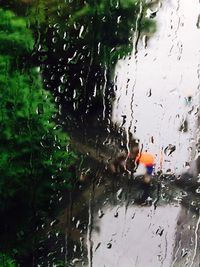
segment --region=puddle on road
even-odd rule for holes
[[[122,266],[131,267],[136,266],[140,267],[149,266],[159,267],[157,266],[169,267],[172,261],[173,249],[175,241],[175,237],[177,220],[181,208],[179,206],[175,206],[165,205],[167,206],[158,207],[155,211],[153,207],[145,207],[129,206],[127,210],[125,206],[119,207],[103,207],[104,215],[101,219],[95,218],[94,222],[95,228],[98,228],[98,232],[94,230],[92,235],[93,245],[93,266],[98,267],[104,266],[109,267],[115,266],[118,267]],[[118,218],[115,217],[116,209],[118,213]],[[110,244],[110,249],[107,245]]]
[[[125,183],[122,187],[110,192],[109,188],[99,195],[97,187],[94,191],[90,191],[90,196],[87,200],[88,209],[87,226],[82,233],[83,257],[76,257],[80,260],[74,266],[79,267],[83,266],[92,267],[99,267],[103,266],[108,267],[119,266],[134,267],[142,267],[146,266],[155,267],[179,267],[188,266],[199,267],[199,221],[198,209],[188,206],[188,203],[182,201],[184,195],[182,190],[178,190],[165,186],[160,193],[160,200],[155,206],[156,194],[156,187],[148,199],[152,205],[139,205],[135,203],[138,195],[142,196],[143,189],[135,188],[132,185],[128,196]]]

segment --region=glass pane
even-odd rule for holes
[[[200,52],[199,48],[200,8],[200,1],[174,0],[40,0],[1,0],[0,8],[0,163],[0,266],[65,267],[75,266],[98,267],[184,267],[200,267],[200,239],[199,235],[200,213],[200,133],[199,129],[200,121]]]

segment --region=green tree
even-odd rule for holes
[[[42,89],[42,85],[39,72],[36,68],[31,67],[29,62],[25,61],[32,52],[34,43],[31,32],[27,29],[25,20],[16,16],[11,12],[0,9],[0,122],[0,233],[0,251],[5,252],[17,247],[19,255],[26,250],[35,246],[37,238],[35,231],[43,222],[52,215],[53,208],[58,204],[58,200],[59,192],[69,189],[74,185],[76,181],[74,175],[69,170],[75,159],[75,155],[68,150],[69,142],[69,138],[66,134],[62,132],[61,127],[54,122],[56,114],[56,109],[50,93]]]
[[[5,254],[0,253],[0,266],[3,267],[17,267],[16,262],[8,256]]]
[[[98,110],[98,108],[101,114],[104,108],[103,104],[112,104],[113,90],[112,86],[114,69],[117,61],[131,53],[133,49],[133,37],[135,33],[136,44],[141,33],[146,34],[151,34],[155,29],[155,23],[150,19],[146,18],[146,11],[149,5],[141,0],[114,0],[110,1],[104,0],[99,1],[91,0],[84,1],[82,0],[74,1],[69,4],[64,1],[50,1],[46,3],[42,0],[35,11],[32,10],[35,19],[41,21],[40,40],[40,62],[42,66],[44,76],[47,82],[47,86],[59,96],[64,107],[67,101],[67,108],[69,112],[84,116]],[[38,17],[36,11],[41,11]],[[108,114],[112,110],[108,108]]]
[[[22,9],[17,7],[16,3],[29,3],[24,6],[24,12],[28,17],[34,31],[37,42],[35,48],[35,57],[39,60],[46,86],[53,92],[67,114],[77,115],[77,118],[84,117],[89,117],[93,112],[102,114],[105,104],[107,109],[107,115],[111,112],[112,100],[114,96],[113,81],[113,75],[116,63],[120,59],[130,54],[133,49],[133,45],[137,46],[138,40],[141,34],[152,34],[155,30],[155,24],[153,20],[146,17],[146,10],[156,1],[149,1],[149,5],[143,0],[83,0],[70,1],[62,0],[40,0],[36,2],[32,0],[26,1],[14,0],[16,1],[6,1],[6,6],[14,7],[16,11],[21,12]],[[135,42],[133,42],[133,36],[135,36]]]

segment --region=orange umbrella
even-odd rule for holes
[[[138,161],[146,166],[153,165],[155,164],[155,156],[153,154],[146,152],[141,152],[143,153],[139,153],[136,158],[136,162]]]

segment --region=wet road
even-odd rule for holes
[[[87,214],[88,212],[88,218],[83,241],[84,245],[84,257],[75,264],[76,267],[84,266],[91,267],[119,267],[123,266],[130,267],[181,267],[186,266],[195,267],[199,267],[200,261],[200,219],[198,207],[190,203],[191,195],[186,199],[187,193],[167,183],[163,183],[159,196],[159,200],[155,206],[157,195],[157,188],[150,188],[148,200],[149,205],[137,204],[143,193],[144,187],[137,185],[129,184],[129,191],[126,184],[120,182],[117,187],[111,190],[111,187],[103,185],[101,189],[98,187],[94,189],[93,193],[88,195],[87,202],[83,206]],[[84,203],[83,199],[79,204]],[[105,189],[102,194],[102,188]]]
[[[160,267],[158,266],[169,267],[172,261],[173,247],[175,240],[176,223],[180,210],[180,206],[166,205],[157,208],[155,211],[153,207],[143,207],[133,206],[126,209],[126,206],[116,207],[108,206],[103,209],[105,214],[103,218],[99,219],[96,218],[95,225],[99,228],[99,232],[94,232],[92,238],[95,248],[101,243],[99,247],[93,255],[93,266],[98,267],[105,266],[109,267],[114,266],[119,267],[123,266],[130,267],[136,266],[140,267],[149,266]],[[118,218],[115,217],[116,209],[118,213]],[[109,250],[108,248],[109,244],[113,245]]]

